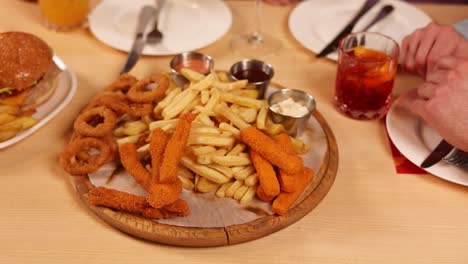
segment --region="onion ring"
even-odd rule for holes
[[[119,91],[124,93],[124,94],[128,92],[128,91],[134,84],[138,82],[137,78],[130,74],[126,73],[119,76],[118,79],[106,88],[106,91],[117,92]]]
[[[111,110],[105,107],[102,106],[89,109],[80,114],[75,121],[74,126],[75,132],[79,134],[79,135],[97,137],[102,137],[106,135],[111,133],[116,124],[117,117],[115,113]],[[100,117],[104,120],[95,126],[88,123],[92,121],[97,117]]]
[[[152,104],[148,103],[149,104],[143,104],[131,102],[126,95],[120,93],[108,92],[104,92],[93,98],[85,109],[85,110],[91,108],[98,106],[105,106],[118,113],[124,113],[134,117],[139,117],[150,114],[152,112],[153,108]]]
[[[60,158],[60,162],[64,170],[74,175],[81,175],[93,172],[100,168],[104,164],[109,160],[111,153],[111,147],[101,140],[95,138],[89,137],[85,137],[83,138],[79,138],[75,140],[70,143],[62,154]],[[88,154],[90,149],[97,149],[99,153],[95,158],[89,158],[88,161],[82,161],[77,158],[78,153],[87,152]]]
[[[118,146],[116,141],[114,137],[113,136],[109,134],[101,138],[96,138],[102,141],[110,147],[111,155],[110,153],[109,158],[106,162],[106,163],[111,161],[114,160],[118,150]],[[99,157],[95,155],[93,155],[91,150],[85,150],[87,151],[83,151],[76,154],[76,158],[81,162],[86,162],[91,163],[98,162],[95,160],[99,158]],[[75,139],[79,139],[84,138],[83,136],[77,135]]]
[[[165,95],[165,93],[169,85],[169,79],[166,75],[158,73],[159,74],[154,74],[135,83],[128,91],[127,95],[130,100],[134,102],[141,103],[151,103],[155,101],[160,101]],[[153,83],[157,83],[157,87],[156,87],[151,90],[146,91],[145,89],[148,85]]]

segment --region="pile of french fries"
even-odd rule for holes
[[[178,175],[185,189],[193,190],[204,193],[214,191],[216,196],[233,198],[243,204],[247,203],[255,197],[258,179],[255,170],[251,163],[247,148],[240,140],[240,130],[250,126],[254,126],[270,135],[275,135],[284,131],[283,125],[273,123],[268,114],[268,106],[266,100],[258,100],[258,90],[250,88],[246,80],[231,82],[225,72],[213,72],[206,76],[188,69],[182,69],[181,74],[191,82],[184,90],[173,83],[169,86],[164,99],[158,103],[154,109],[152,117],[145,116],[140,120],[125,123],[115,129],[114,134],[119,138],[116,142],[120,145],[129,142],[136,143],[144,135],[149,135],[156,127],[172,134],[178,122],[177,116],[181,113],[190,112],[198,114],[192,125],[188,142],[188,151],[181,160],[178,170]],[[299,140],[293,138],[293,145],[299,154],[307,152],[309,147]],[[148,154],[150,144],[146,144],[138,149],[138,153],[143,157]]]
[[[30,116],[30,113],[23,113],[18,107],[7,105],[0,104],[0,142],[5,141],[14,137],[20,132],[30,128],[36,124],[37,124],[38,120]]]

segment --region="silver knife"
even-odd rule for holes
[[[364,4],[359,11],[353,18],[332,41],[325,46],[316,56],[316,58],[319,58],[327,55],[335,50],[338,46],[339,41],[345,36],[352,32],[352,31],[354,27],[362,16],[368,12],[371,8],[379,2],[379,0],[366,0]]]
[[[151,6],[144,6],[140,11],[138,19],[138,23],[135,38],[131,50],[129,54],[126,62],[123,68],[120,73],[121,74],[129,72],[137,62],[144,48],[145,44],[145,30],[148,24],[151,20],[155,13],[155,8]]]
[[[454,147],[444,140],[443,139],[429,155],[421,164],[422,169],[423,168],[427,168],[437,163],[449,154],[454,148]]]

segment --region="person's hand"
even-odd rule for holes
[[[418,86],[417,89],[405,98],[407,106],[415,113],[420,116],[449,143],[462,150],[468,152],[468,60],[449,55],[441,58],[434,66],[434,70],[428,72],[425,82]]]
[[[274,5],[287,5],[299,2],[301,0],[263,0],[264,2]]]
[[[448,55],[453,55],[462,58],[468,58],[468,45],[463,36],[456,31],[452,26],[441,26],[434,23],[431,23],[423,28],[417,30],[413,33],[403,39],[401,50],[402,66],[410,72],[416,73],[424,78],[429,70],[430,71],[441,57]]]

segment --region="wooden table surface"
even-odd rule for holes
[[[78,76],[78,90],[71,103],[47,125],[25,140],[0,152],[0,238],[0,263],[230,263],[468,263],[468,193],[466,188],[429,175],[396,174],[382,121],[357,121],[346,118],[335,111],[332,104],[336,64],[327,60],[315,60],[313,54],[294,40],[288,29],[287,19],[292,7],[280,7],[264,6],[264,30],[281,39],[284,46],[281,52],[268,60],[276,69],[274,81],[286,86],[307,91],[317,98],[319,109],[328,121],[337,139],[340,156],[339,170],[334,186],[319,206],[296,224],[264,238],[252,242],[221,248],[177,248],[147,242],[131,237],[112,228],[94,215],[76,198],[66,174],[58,164],[58,156],[65,144],[74,118],[79,110],[92,96],[115,78],[125,60],[126,54],[112,49],[95,39],[88,30],[57,33],[42,26],[37,5],[17,0],[0,2],[0,31],[27,31],[42,37]],[[200,51],[214,56],[217,69],[226,69],[241,57],[232,54],[229,48],[230,37],[245,31],[253,20],[253,1],[226,1],[233,13],[233,26],[223,38]],[[419,4],[416,6],[425,11],[436,21],[442,23],[452,23],[467,17],[468,6]],[[140,77],[155,71],[167,71],[170,57],[143,57],[133,72]],[[416,77],[398,73],[394,93],[399,94],[412,88],[421,81]]]

